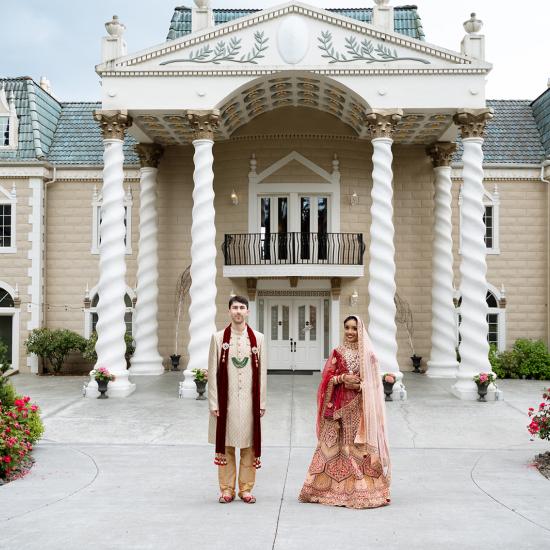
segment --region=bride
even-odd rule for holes
[[[387,505],[390,501],[389,489],[391,473],[385,422],[385,406],[380,375],[378,371],[378,363],[365,327],[361,319],[355,315],[344,320],[345,335],[343,344],[332,351],[323,371],[318,393],[317,433],[318,443],[299,497],[299,501],[357,508],[372,508]]]

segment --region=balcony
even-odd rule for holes
[[[363,258],[365,249],[362,233],[317,233],[287,232],[280,233],[226,234],[222,248],[224,259],[224,277],[304,276],[353,277],[364,276]]]

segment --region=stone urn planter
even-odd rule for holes
[[[100,394],[97,399],[104,399],[108,398],[108,394],[107,396],[106,394],[108,387],[109,380],[97,380],[98,390]]]
[[[181,355],[177,354],[172,354],[170,357],[171,362],[172,366],[172,371],[179,371],[179,366]]]
[[[206,398],[204,395],[206,388],[206,384],[207,384],[206,380],[195,380],[195,382],[197,390],[198,395],[196,399],[199,400],[205,400]]]
[[[490,383],[489,381],[485,382],[476,382],[478,395],[478,401],[482,402],[486,402],[486,396],[488,391],[488,387]]]
[[[393,387],[395,383],[395,382],[391,383],[383,381],[383,386],[385,397],[385,401],[393,401],[392,397]]]
[[[414,370],[415,373],[419,373],[423,372],[420,369],[422,356],[417,356],[415,353],[414,355],[410,357],[413,364]]]

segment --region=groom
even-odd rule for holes
[[[218,466],[218,476],[221,493],[219,503],[228,503],[235,499],[236,468],[235,447],[240,448],[240,462],[238,479],[239,487],[239,497],[246,503],[255,504],[256,500],[251,492],[254,486],[256,471],[260,466],[261,446],[261,427],[260,418],[265,414],[266,402],[267,362],[265,357],[264,338],[263,334],[253,331],[246,323],[248,315],[248,300],[241,296],[233,296],[229,302],[230,325],[212,336],[209,354],[208,381],[208,393],[210,414],[209,433],[209,442],[215,444],[215,462]]]

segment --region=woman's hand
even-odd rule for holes
[[[350,374],[346,375],[344,375],[344,378],[343,382],[346,389],[358,391],[360,388],[360,377],[356,375]]]

